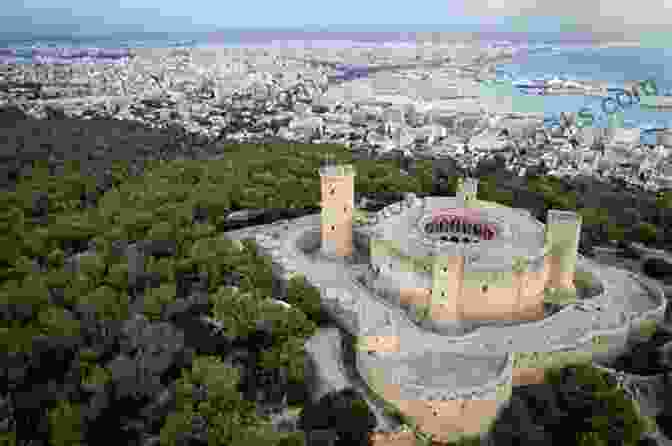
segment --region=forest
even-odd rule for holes
[[[99,176],[91,175],[81,161],[66,160],[55,169],[52,162],[40,158],[23,167],[13,187],[0,192],[0,363],[7,364],[0,379],[0,444],[11,446],[33,444],[57,446],[90,445],[105,441],[123,444],[174,446],[185,444],[230,445],[291,445],[305,442],[302,432],[278,432],[256,408],[283,402],[300,410],[306,400],[303,369],[305,341],[328,320],[320,305],[319,292],[299,277],[289,284],[286,300],[292,307],[288,309],[270,302],[275,290],[270,260],[257,254],[253,241],[233,242],[226,237],[232,212],[247,209],[289,209],[318,212],[320,190],[318,168],[327,153],[338,162],[355,164],[357,197],[369,197],[379,207],[410,191],[422,195],[454,193],[458,176],[428,160],[414,162],[409,173],[403,173],[394,160],[356,160],[341,146],[279,143],[226,145],[220,160],[156,159],[146,161],[141,175],[134,173],[132,163],[117,159]],[[672,240],[670,194],[662,194],[656,201],[621,197],[610,189],[582,183],[570,185],[550,177],[511,178],[499,171],[481,176],[479,198],[528,209],[543,219],[547,208],[575,209],[584,216],[583,247],[606,240],[637,240],[660,247]],[[602,444],[585,435],[580,444]]]

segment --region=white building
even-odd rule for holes
[[[307,137],[316,136],[322,129],[324,125],[324,121],[321,117],[313,116],[312,117],[302,118],[292,120],[289,124],[289,130],[297,134]]]
[[[641,131],[639,128],[631,128],[633,129],[619,127],[617,128],[613,128],[607,129],[607,133],[612,144],[619,144],[629,146],[633,146],[639,144],[640,141]]]
[[[397,106],[393,106],[388,108],[384,110],[383,115],[383,120],[387,123],[401,124],[405,122],[404,115],[404,111],[401,107]]]
[[[439,139],[447,136],[447,129],[439,125],[433,124],[435,125],[426,125],[422,127],[418,128],[412,129],[411,133],[413,133],[416,142],[423,142],[431,145],[438,141]]]
[[[401,126],[396,128],[392,132],[392,141],[395,148],[402,148],[410,146],[414,141],[414,136],[405,126]]]

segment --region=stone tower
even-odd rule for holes
[[[479,180],[475,178],[461,178],[458,180],[457,191],[457,195],[458,203],[463,207],[467,208],[476,206],[477,201],[478,185]]]
[[[354,199],[354,181],[355,173],[353,165],[337,165],[327,161],[319,170],[321,178],[321,249],[323,254],[332,257],[348,257],[352,255],[353,249],[353,221]]]
[[[576,267],[582,220],[581,215],[571,211],[548,210],[547,221],[545,234],[547,247],[550,248],[549,255],[549,273],[547,287],[552,288],[563,288],[573,290],[575,289],[573,281]]]

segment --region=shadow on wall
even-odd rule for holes
[[[320,249],[322,242],[322,238],[320,229],[315,229],[306,231],[296,240],[296,248],[307,256],[313,260],[317,260],[320,253]],[[348,262],[356,265],[365,265],[369,264],[368,240],[362,235],[355,231],[353,233],[353,240],[354,248],[352,257],[348,259]]]

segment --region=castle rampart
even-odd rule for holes
[[[366,382],[385,399],[416,419],[422,430],[431,433],[460,435],[485,432],[510,396],[512,385],[541,383],[545,368],[585,360],[595,360],[623,349],[633,322],[625,313],[607,313],[596,305],[581,311],[576,303],[549,317],[525,312],[543,305],[545,287],[570,287],[576,267],[580,219],[570,213],[549,214],[549,224],[544,228],[527,213],[474,199],[469,208],[481,221],[496,224],[496,237],[471,243],[444,241],[439,234],[426,238],[418,222],[435,208],[445,209],[456,208],[459,201],[454,197],[434,197],[425,200],[410,196],[405,201],[388,207],[374,217],[364,216],[356,230],[352,230],[353,220],[339,216],[338,207],[353,200],[354,178],[346,171],[321,170],[323,196],[331,195],[331,187],[346,184],[338,198],[323,198],[323,214],[301,233],[313,232],[305,244],[336,255],[328,259],[318,256],[309,260],[287,242],[281,246],[269,237],[261,238],[276,262],[306,273],[310,281],[322,291],[326,309],[337,321],[357,316],[357,323],[343,325],[358,338],[357,369]],[[402,309],[350,282],[346,272],[348,264],[338,259],[350,255],[354,246],[369,250],[373,288],[384,288],[403,304],[429,308],[429,316],[450,321],[497,316],[500,320],[521,321],[499,331],[484,327],[463,336],[444,336],[429,332],[408,318]],[[351,226],[351,236],[335,238],[325,231],[332,223]],[[508,362],[505,368],[477,363],[483,357]],[[370,376],[377,370],[383,370],[382,377]],[[648,311],[637,316],[643,318],[654,313]],[[474,376],[474,370],[483,371],[483,376]],[[384,326],[386,317],[395,323]],[[424,353],[429,357],[426,361],[418,357]],[[321,263],[314,271],[311,262]],[[464,382],[471,375],[475,382]],[[598,305],[610,302],[603,298]],[[439,381],[447,377],[454,381]]]
[[[484,327],[462,336],[444,336],[429,332],[409,321],[402,309],[362,290],[347,280],[346,264],[320,258],[314,259],[300,253],[319,247],[320,217],[316,215],[297,220],[288,226],[280,224],[257,228],[255,237],[263,254],[270,254],[275,265],[282,265],[281,271],[273,271],[287,280],[291,271],[303,272],[311,283],[322,291],[326,309],[338,321],[353,312],[362,317],[356,325],[343,324],[350,333],[358,337],[358,345],[364,348],[357,355],[357,369],[368,385],[382,390],[384,400],[388,398],[407,414],[415,419],[421,430],[431,433],[445,434],[451,432],[457,437],[469,433],[486,434],[499,409],[509,400],[512,385],[539,383],[543,379],[544,369],[587,360],[598,361],[622,352],[629,335],[642,318],[656,318],[664,314],[666,302],[658,286],[643,287],[655,301],[655,308],[644,304],[638,312],[627,312],[627,295],[624,299],[618,292],[623,288],[634,289],[640,276],[622,274],[622,280],[607,268],[594,275],[605,280],[605,290],[610,290],[613,296],[601,295],[588,301],[572,304],[544,319],[495,329]],[[539,273],[544,259],[543,244],[531,251],[527,271]],[[477,361],[488,357],[495,361],[510,360],[511,368],[487,367]],[[372,237],[366,230],[354,237],[363,244]],[[578,258],[581,269],[595,267],[587,260]],[[377,383],[369,374],[369,370],[382,370]],[[326,298],[336,299],[337,305],[326,305]],[[463,376],[474,376],[475,382],[464,382]],[[393,241],[387,241],[386,248],[394,251]],[[434,377],[425,375],[438,368]],[[241,231],[240,237],[255,231]],[[484,375],[476,376],[474,370],[482,371]],[[619,284],[619,280],[630,281],[627,285]],[[418,357],[424,353],[428,354],[426,360]],[[416,262],[420,271],[423,260]],[[452,367],[459,362],[463,368]],[[321,262],[312,268],[312,262]],[[465,262],[465,274],[469,265]]]

